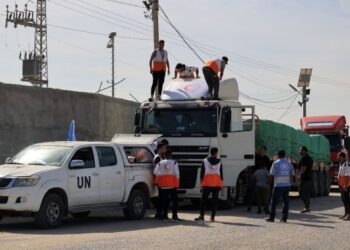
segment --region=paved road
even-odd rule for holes
[[[179,216],[186,221],[179,223],[158,221],[152,220],[153,210],[143,221],[125,221],[120,213],[104,213],[104,216],[98,214],[82,221],[71,219],[66,219],[62,227],[52,230],[39,230],[27,219],[5,219],[0,224],[0,249],[134,249],[243,249],[350,249],[350,242],[349,238],[350,222],[342,221],[337,218],[343,211],[338,194],[333,194],[329,197],[319,198],[312,200],[313,213],[304,215],[298,213],[302,205],[296,198],[292,198],[290,221],[286,224],[277,222],[273,223],[268,223],[263,220],[264,216],[246,212],[244,207],[237,207],[231,210],[218,212],[217,223],[197,223],[192,220],[198,215],[196,210],[184,207]]]

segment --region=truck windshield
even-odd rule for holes
[[[21,151],[10,160],[9,164],[17,164],[34,165],[57,166],[61,166],[69,153],[72,151],[73,147],[64,146],[60,146],[38,145],[33,145]]]
[[[337,152],[341,150],[341,145],[342,147],[341,142],[342,144],[341,139],[341,138],[339,134],[326,134],[325,137],[329,140],[330,146],[331,151],[333,152]]]
[[[183,137],[187,136],[196,137],[200,137],[204,136],[211,137],[215,137],[217,134],[217,108],[193,109],[167,109],[162,109],[145,110],[143,111],[141,127],[141,133],[148,134],[162,134],[166,136]]]

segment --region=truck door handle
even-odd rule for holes
[[[99,174],[95,172],[91,174],[93,175],[91,176],[98,176]]]
[[[117,171],[117,172],[115,173],[119,175],[123,173],[121,171]]]
[[[70,178],[75,178],[77,176],[75,175],[70,175]]]
[[[245,154],[244,157],[244,159],[254,159],[254,155],[252,154]]]
[[[227,155],[222,155],[219,157],[223,158],[227,158]]]

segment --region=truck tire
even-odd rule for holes
[[[64,206],[64,202],[62,198],[58,195],[54,193],[48,193],[44,198],[41,204],[40,209],[35,215],[34,218],[35,218],[35,222],[40,228],[44,228],[45,229],[58,227],[62,222],[64,215],[65,210]]]
[[[146,212],[147,203],[146,196],[145,192],[143,190],[139,189],[133,189],[131,192],[125,208],[123,208],[123,210],[124,216],[128,219],[134,220],[138,220],[143,218]]]
[[[81,219],[88,217],[90,213],[90,211],[85,211],[87,212],[83,212],[71,213],[74,218]]]
[[[0,216],[0,221],[4,218]]]

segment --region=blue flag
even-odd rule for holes
[[[69,127],[68,134],[68,139],[66,140],[71,141],[76,141],[75,130],[75,122],[76,121],[72,120]]]

